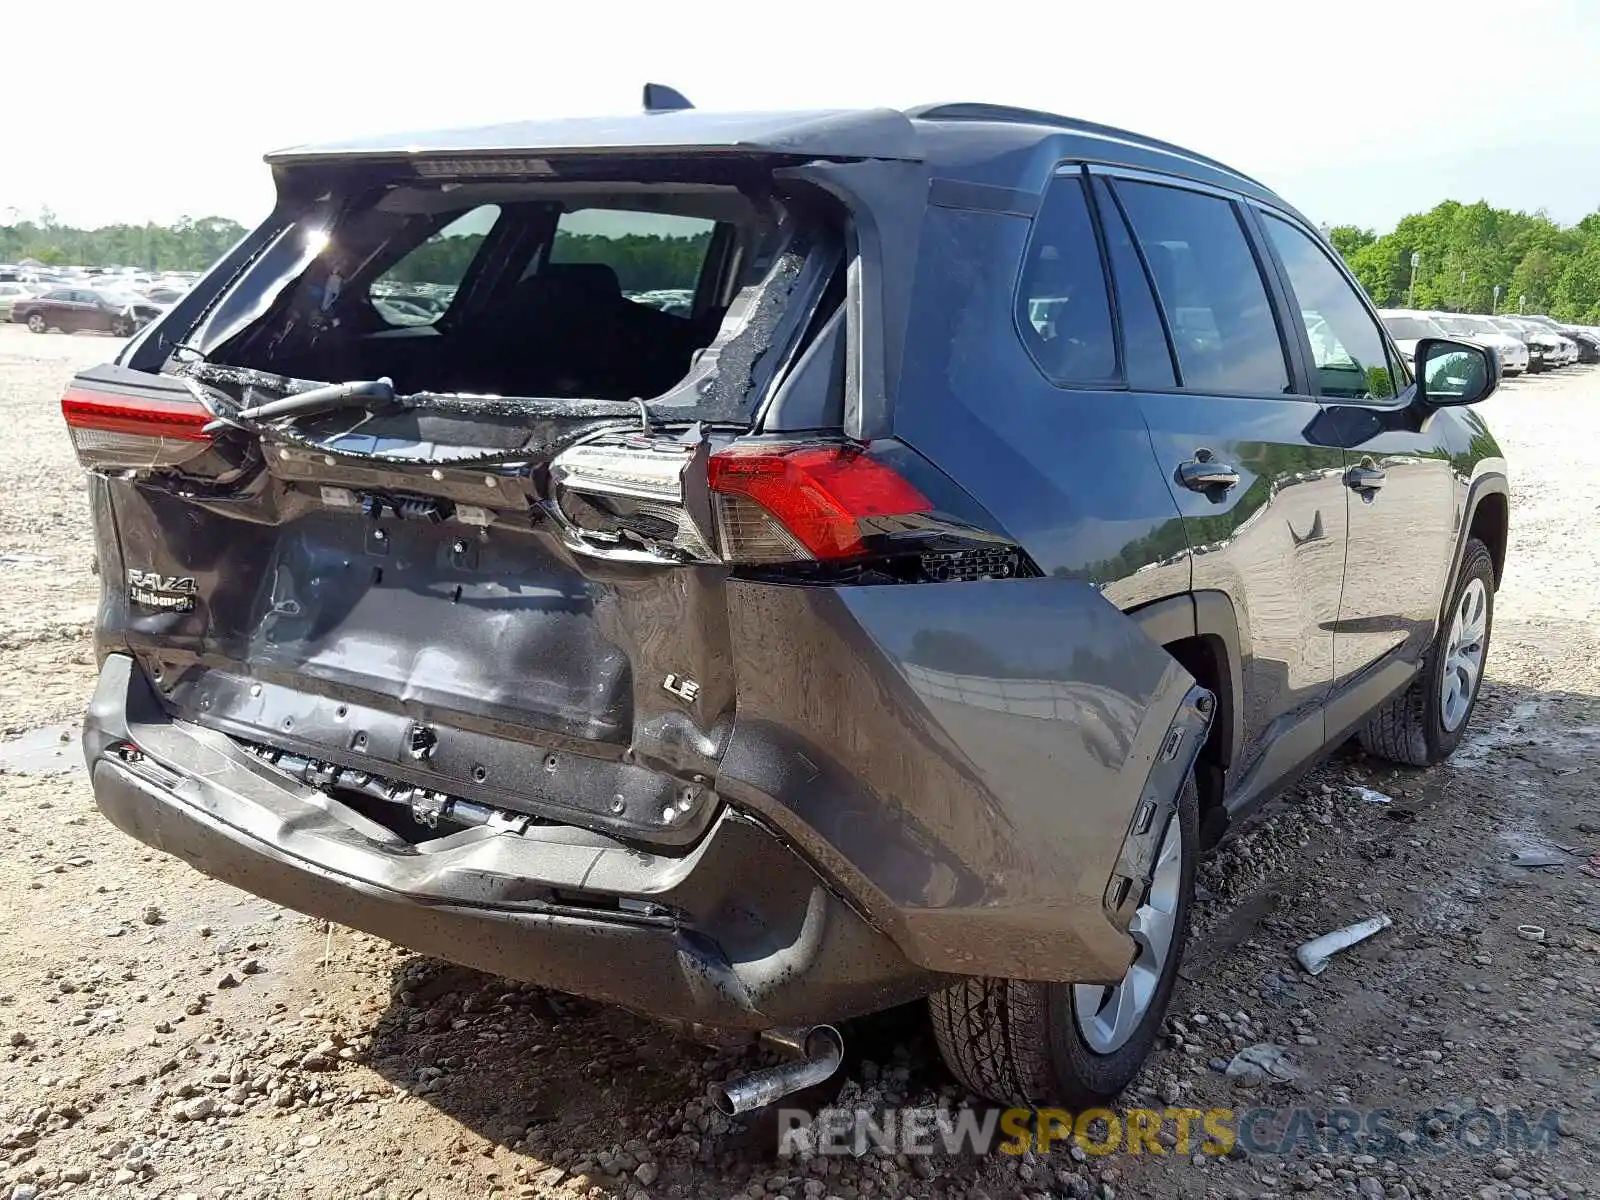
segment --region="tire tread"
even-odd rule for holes
[[[1405,766],[1426,767],[1443,760],[1454,747],[1454,741],[1443,747],[1436,746],[1428,735],[1432,727],[1435,683],[1435,660],[1448,633],[1448,615],[1441,623],[1419,671],[1410,686],[1375,709],[1357,735],[1361,745],[1370,754]],[[1486,545],[1478,538],[1470,538],[1464,551],[1461,564],[1449,590],[1450,605],[1444,611],[1451,615],[1466,580],[1479,573],[1486,573],[1493,589],[1493,560]],[[1470,718],[1470,712],[1454,735],[1458,739]]]
[[[930,1010],[936,1041],[946,1064],[968,1090],[978,1095],[1030,1102],[1051,1093],[1052,1070],[1044,1053],[1050,1042],[1048,1000],[1044,986],[1010,979],[974,977],[962,980],[930,997]]]

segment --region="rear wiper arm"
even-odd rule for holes
[[[392,380],[383,378],[371,381],[358,381],[316,388],[240,410],[237,414],[238,419],[256,421],[361,407],[377,412],[395,404],[395,390]]]

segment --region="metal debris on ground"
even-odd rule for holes
[[[1379,914],[1371,918],[1327,933],[1300,945],[1295,952],[1300,965],[1312,976],[1320,975],[1327,966],[1333,955],[1371,937],[1393,923],[1387,914]]]
[[[1352,785],[1346,788],[1354,798],[1373,804],[1392,804],[1392,798],[1386,794],[1368,787]]]
[[[1272,1080],[1282,1082],[1288,1082],[1298,1078],[1301,1072],[1287,1058],[1282,1048],[1270,1043],[1258,1043],[1241,1049],[1227,1065],[1224,1074],[1230,1078],[1252,1081]]]
[[[1519,852],[1512,861],[1512,865],[1528,869],[1540,869],[1550,867],[1558,867],[1566,865],[1570,856],[1564,852],[1553,849],[1528,849]]]

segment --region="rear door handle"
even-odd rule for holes
[[[1374,492],[1383,487],[1386,480],[1386,472],[1377,466],[1371,458],[1365,458],[1359,464],[1348,469],[1345,476],[1346,485],[1355,491],[1366,493]]]
[[[1177,473],[1179,482],[1188,489],[1203,493],[1229,490],[1240,483],[1240,474],[1237,467],[1214,459],[1209,451],[1203,449],[1196,452],[1196,458],[1180,463]]]

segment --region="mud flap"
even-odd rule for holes
[[[932,585],[807,588],[741,583],[730,586],[730,618],[738,691],[738,714],[718,788],[775,823],[918,964],[932,970],[1039,980],[1109,981],[1120,978],[1134,950],[1125,928],[1158,839],[1209,726],[1210,695],[1091,585],[1073,579],[1044,578]]]

